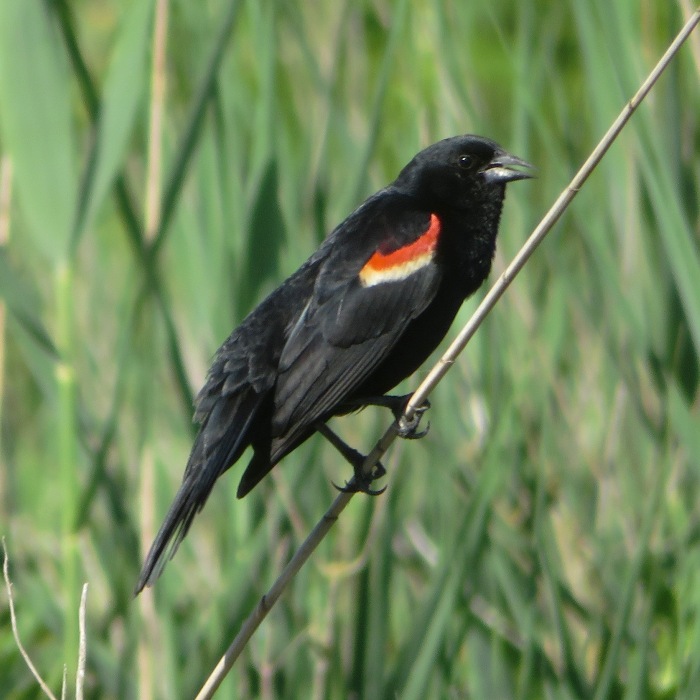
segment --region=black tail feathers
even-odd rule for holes
[[[160,575],[165,565],[174,555],[188,531],[195,516],[203,507],[218,477],[237,461],[250,442],[250,426],[261,405],[262,397],[251,391],[234,397],[221,397],[217,405],[206,417],[195,440],[182,483],[146,558],[135,588],[135,596],[145,587],[153,584]]]

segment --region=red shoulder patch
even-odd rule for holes
[[[431,213],[429,228],[417,239],[411,243],[388,253],[377,251],[373,254],[361,270],[359,275],[362,285],[366,287],[386,282],[402,280],[430,263],[434,257],[441,228],[441,223],[436,214]]]

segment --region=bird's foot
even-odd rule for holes
[[[426,399],[424,403],[417,407],[414,412],[412,418],[408,419],[404,416],[405,405],[399,414],[395,415],[398,422],[397,435],[404,439],[419,439],[425,437],[428,433],[430,429],[430,421],[424,430],[418,430],[419,425],[423,415],[431,406],[430,402]]]
[[[367,457],[348,445],[323,422],[316,423],[316,428],[340,453],[352,466],[354,473],[353,478],[342,487],[332,482],[336,489],[344,493],[355,493],[359,492],[374,496],[380,495],[386,490],[386,486],[377,490],[371,489],[372,482],[386,474],[386,470],[380,461],[376,463],[369,473],[364,472],[363,467]]]
[[[334,487],[339,491],[343,493],[363,493],[372,496],[378,496],[384,493],[388,489],[386,485],[379,489],[372,489],[371,486],[374,480],[380,478],[386,474],[386,470],[380,462],[375,465],[369,474],[362,472],[362,464],[365,458],[363,457],[361,462],[355,469],[354,477],[342,487],[332,482]]]
[[[387,487],[387,485],[380,489],[372,489],[371,486],[374,481],[382,477],[386,474],[386,468],[378,461],[369,472],[364,472],[363,467],[367,457],[354,449],[346,445],[343,450],[343,455],[353,468],[354,474],[351,480],[341,487],[332,482],[334,487],[339,491],[343,493],[363,493],[372,496],[377,496],[383,494]]]
[[[354,400],[346,402],[344,406],[349,410],[357,410],[369,406],[376,406],[389,408],[398,424],[397,436],[406,439],[420,439],[429,433],[430,423],[425,430],[419,431],[418,429],[422,416],[431,406],[430,402],[426,399],[423,404],[415,409],[413,417],[409,420],[404,417],[404,412],[413,394],[403,395],[385,395]]]

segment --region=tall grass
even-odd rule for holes
[[[292,271],[363,197],[389,181],[417,150],[438,138],[467,131],[487,135],[539,166],[539,180],[510,188],[494,271],[500,271],[684,21],[687,2],[438,2],[397,0],[356,3],[249,2],[169,3],[164,121],[159,135],[150,134],[154,2],[7,2],[0,4],[0,153],[13,164],[8,239],[0,242],[0,303],[6,311],[2,335],[0,529],[7,538],[21,638],[52,687],[58,689],[64,662],[75,678],[80,583],[88,580],[86,695],[94,698],[192,697],[257,599],[325,508],[348,471],[329,447],[314,439],[291,455],[244,501],[235,501],[236,473],[225,476],[151,595],[152,615],[146,615],[130,594],[141,560],[142,503],[160,519],[177,487],[192,439],[191,401],[216,347],[256,301]],[[697,32],[577,199],[433,397],[431,434],[419,443],[395,445],[387,458],[389,489],[380,499],[356,499],[256,635],[220,691],[221,697],[695,698],[700,690],[698,357],[700,353],[699,92],[700,42]],[[9,613],[1,607],[0,688],[12,699],[40,696],[9,633]],[[351,444],[368,449],[389,419],[370,410],[335,422]],[[146,227],[149,141],[162,144],[159,215]],[[151,484],[141,476],[149,459],[154,470]]]

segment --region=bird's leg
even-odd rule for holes
[[[351,493],[360,492],[375,496],[380,495],[386,490],[386,486],[378,490],[374,490],[370,488],[373,481],[385,475],[386,471],[382,464],[378,461],[369,474],[365,474],[362,469],[366,457],[343,441],[337,434],[324,423],[320,421],[315,424],[316,430],[324,436],[352,466],[354,471],[354,476],[343,488],[333,484],[340,492]]]
[[[428,400],[415,409],[414,415],[410,420],[406,420],[403,414],[412,394],[398,395],[385,395],[374,397],[368,397],[344,402],[343,407],[349,410],[357,410],[366,406],[376,406],[389,408],[398,422],[398,436],[405,439],[420,439],[429,433],[430,423],[423,431],[418,431],[419,426],[422,416],[431,406]]]

